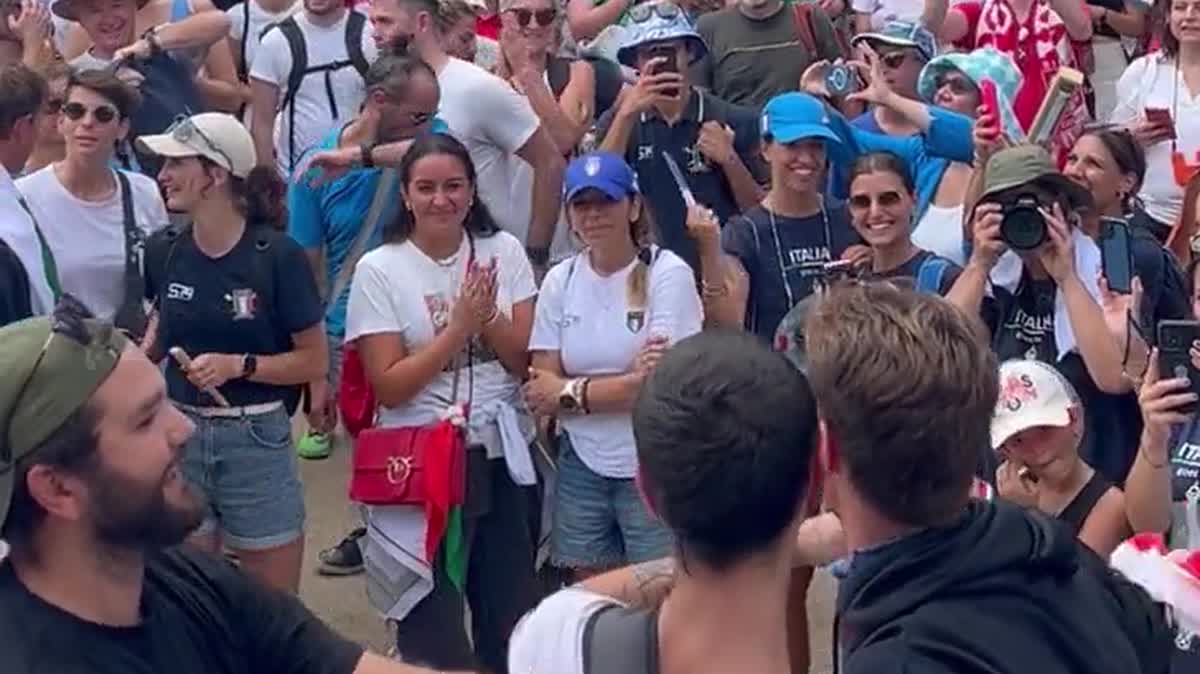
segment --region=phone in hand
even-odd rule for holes
[[[1110,290],[1117,293],[1127,294],[1132,292],[1133,268],[1129,225],[1126,220],[1119,218],[1100,217],[1102,269]]]
[[[676,48],[669,45],[655,46],[650,52],[651,59],[660,59],[650,68],[649,75],[657,75],[665,73],[679,73]],[[679,88],[663,89],[663,95],[674,97],[679,97]]]
[[[1167,127],[1170,131],[1170,139],[1175,139],[1176,135],[1175,124],[1170,111],[1164,108],[1152,108],[1148,107],[1144,110],[1146,121],[1154,125]]]
[[[1157,340],[1159,352],[1159,373],[1161,379],[1186,378],[1191,383],[1187,390],[1200,396],[1200,372],[1193,366],[1190,354],[1191,345],[1200,337],[1200,321],[1178,320],[1165,320],[1158,323],[1157,330]],[[1181,407],[1178,411],[1184,414],[1193,414],[1200,406],[1200,402],[1194,402]]]
[[[837,98],[843,98],[862,89],[863,83],[857,71],[851,65],[839,63],[829,67],[824,78],[825,86],[830,96]]]
[[[999,118],[998,97],[995,83],[990,79],[985,77],[980,80],[979,85],[981,105],[985,108],[986,113],[997,123],[999,123]]]

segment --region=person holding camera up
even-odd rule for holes
[[[974,241],[973,252],[958,282],[969,301],[962,306],[977,306],[991,334],[992,348],[1002,360],[1021,358],[1053,364],[1081,394],[1085,409],[1092,409],[1091,398],[1098,393],[1118,394],[1130,391],[1130,382],[1124,373],[1124,325],[1117,336],[1100,305],[1101,254],[1097,245],[1080,229],[1078,212],[1093,207],[1090,193],[1058,172],[1048,152],[1039,146],[1023,145],[996,151],[987,162],[981,197],[974,210],[971,227]],[[1082,455],[1089,458],[1089,443],[1096,433],[1094,420],[1086,425]],[[1145,354],[1144,346],[1129,344],[1129,351]]]

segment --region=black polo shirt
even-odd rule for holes
[[[743,162],[759,180],[764,178],[758,151],[759,141],[757,110],[730,104],[706,92],[694,88],[681,118],[674,126],[668,124],[654,111],[643,113],[631,132],[624,156],[637,175],[642,194],[649,205],[657,227],[657,243],[681,256],[695,270],[699,269],[698,251],[685,226],[686,208],[679,190],[662,157],[664,151],[670,154],[684,173],[698,202],[712,209],[723,224],[741,211],[721,168],[709,162],[696,147],[702,125],[710,120],[734,129],[734,149]],[[611,125],[615,110],[610,110],[597,123],[597,137],[602,139]]]
[[[158,304],[160,315],[158,341],[164,351],[178,345],[194,358],[203,353],[274,355],[290,351],[293,347],[292,335],[320,323],[324,310],[314,278],[301,247],[286,234],[261,226],[248,226],[241,240],[227,254],[215,259],[199,250],[189,228],[168,228],[155,234],[148,243],[146,296]],[[220,390],[234,407],[282,400],[293,407],[301,387],[271,385],[237,378],[224,384]],[[201,407],[216,404],[188,381],[173,358],[167,358],[166,378],[169,397],[177,402]]]

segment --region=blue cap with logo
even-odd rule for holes
[[[569,201],[585,189],[597,189],[614,201],[640,193],[635,171],[621,157],[611,152],[598,151],[583,155],[573,160],[565,169],[563,190],[564,200]]]
[[[830,127],[830,112],[823,103],[809,94],[794,92],[777,95],[768,101],[762,111],[760,122],[760,131],[762,136],[772,141],[786,144],[809,138],[818,138],[832,144],[840,146],[842,142],[840,138]]]
[[[687,43],[693,63],[702,58],[707,52],[706,44],[693,25],[686,12],[677,5],[666,0],[658,0],[634,5],[628,12],[628,18],[623,27],[623,40],[617,52],[617,59],[623,65],[636,68],[636,58],[637,48],[650,43],[677,40],[683,40]]]
[[[919,24],[909,21],[892,20],[886,23],[881,31],[857,34],[851,43],[853,47],[863,42],[871,44],[880,43],[893,46],[913,48],[920,52],[926,62],[934,58],[937,54],[937,42],[933,33]]]

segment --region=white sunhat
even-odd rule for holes
[[[998,449],[1009,439],[1021,431],[1040,426],[1065,427],[1071,423],[1070,409],[1076,405],[1074,393],[1068,382],[1050,365],[1034,360],[1010,360],[1001,364],[999,371],[999,394],[991,426],[991,441],[993,449]]]
[[[180,118],[162,134],[143,136],[137,139],[137,144],[143,151],[160,156],[177,158],[199,156],[205,157],[240,178],[245,178],[256,165],[256,156],[253,139],[243,124],[234,116],[224,113],[202,113],[190,117]]]

